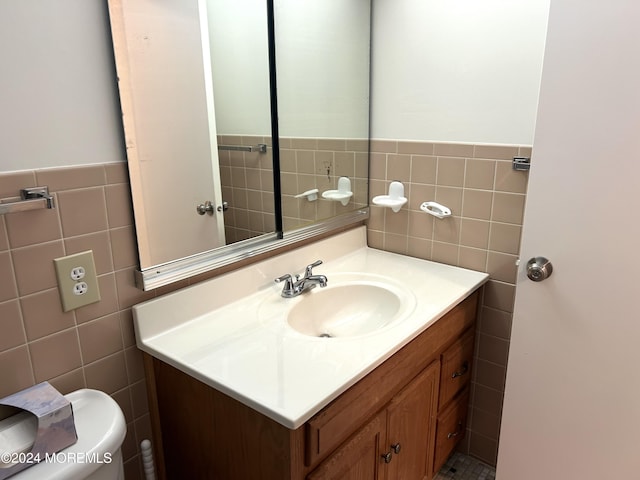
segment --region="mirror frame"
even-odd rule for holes
[[[350,227],[362,224],[369,218],[369,206],[288,232],[283,236],[279,233],[267,234],[221,247],[224,251],[216,249],[162,264],[142,270],[136,270],[136,285],[145,291],[160,287],[201,274],[210,273],[220,270],[221,274],[233,268],[229,268],[222,271],[224,267],[234,264],[239,268],[290,248]]]
[[[267,0],[267,18],[271,122],[272,132],[275,232],[266,234],[186,257],[135,271],[136,286],[141,289],[147,291],[199,275],[209,273],[214,275],[242,267],[296,246],[347,228],[365,223],[369,216],[369,206],[323,220],[319,221],[291,231],[283,232],[281,197],[280,160],[280,150],[278,124],[275,35],[274,0]],[[227,268],[235,264],[237,267]]]

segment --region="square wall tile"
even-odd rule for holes
[[[486,221],[466,218],[461,218],[460,235],[460,244],[468,247],[472,247],[482,249],[486,249],[488,245],[489,241],[490,222]]]
[[[125,349],[125,359],[128,373],[129,383],[132,383],[144,380],[144,366],[143,362],[142,351],[135,346]]]
[[[86,364],[120,351],[123,349],[119,315],[115,313],[98,319],[84,323],[78,327],[78,333],[80,341],[80,345],[83,361]]]
[[[495,192],[491,219],[496,222],[509,223],[520,225],[522,225],[524,211],[525,195],[521,194],[504,193],[500,192]]]
[[[473,400],[475,408],[492,414],[498,416],[500,416],[502,412],[503,397],[503,393],[478,384],[474,384],[474,400]]]
[[[460,246],[459,253],[458,266],[469,269],[484,272],[486,269],[487,251],[482,249]]]
[[[509,348],[509,342],[504,339],[480,333],[477,342],[478,346],[477,357],[484,360],[506,367],[507,363]]]
[[[15,213],[5,215],[6,225],[9,242],[12,248],[17,248],[61,239],[62,235],[59,217],[57,208],[52,209],[47,209]]]
[[[3,333],[0,336],[0,352],[20,345],[26,342],[19,303],[16,299],[11,301],[0,303],[0,331]]]
[[[411,155],[411,183],[436,184],[437,164],[437,157],[424,155]]]
[[[472,431],[469,440],[469,454],[477,458],[490,465],[496,465],[497,461],[498,444],[497,440],[490,439]]]
[[[134,267],[138,265],[137,244],[134,229],[131,225],[126,227],[110,229],[111,246],[114,269],[118,270],[129,267]]]
[[[86,384],[84,378],[83,369],[79,368],[75,370],[47,380],[51,385],[64,395],[65,394],[70,393],[79,389],[86,388]]]
[[[466,166],[464,186],[468,188],[490,190],[494,188],[496,161],[491,160],[466,159]]]
[[[146,383],[143,381],[132,384],[130,389],[133,409],[133,414],[135,418],[139,418],[149,413],[148,397],[147,392]]]
[[[380,180],[382,181],[386,180],[387,162],[387,155],[383,153],[370,153],[370,159],[369,176],[372,181],[376,181]]]
[[[472,412],[470,429],[475,433],[477,433],[483,436],[497,441],[499,436],[500,418],[498,415],[474,408]]]
[[[31,386],[36,383],[33,376],[28,350],[26,346],[23,346],[0,353],[0,365],[10,366],[12,368],[0,368],[0,398],[4,397],[22,390]]]
[[[504,366],[492,363],[478,358],[475,364],[475,375],[474,375],[476,383],[492,389],[501,391],[504,389],[504,385],[506,373],[506,369]]]
[[[104,391],[109,394],[113,393],[126,387],[128,384],[124,352],[119,352],[84,366],[86,380],[88,388],[93,388]]]
[[[104,164],[106,179],[106,184],[113,184],[122,183],[129,184],[128,165],[126,161],[118,162]]]
[[[460,243],[460,239],[461,219],[458,217],[451,217],[434,222],[434,235],[433,237],[435,241],[459,245]]]
[[[35,376],[36,382],[41,382],[53,377],[56,377],[69,372],[78,368],[82,365],[77,333],[75,329],[70,329],[65,331],[52,335],[36,341],[29,344],[29,348]]]
[[[511,313],[484,306],[481,309],[479,331],[483,333],[507,340],[509,340],[511,336],[512,317]]]
[[[386,177],[389,182],[394,181],[399,181],[405,183],[410,182],[411,166],[411,156],[407,155],[391,154],[387,154],[387,166]]]
[[[438,185],[436,188],[436,192],[435,201],[449,208],[454,216],[460,216],[462,209],[463,193],[463,189],[461,188],[442,186]]]
[[[402,235],[390,233],[386,233],[384,237],[384,246],[385,250],[395,253],[403,254],[407,253],[408,242],[408,238],[406,235]]]
[[[73,312],[62,312],[61,303],[58,289],[51,289],[27,296],[21,298],[20,302],[24,319],[24,325],[28,340],[32,341],[75,326],[75,324]]]
[[[4,216],[0,216],[0,252],[7,250],[9,247],[8,239],[7,235],[7,231],[5,223],[5,219],[6,215],[2,215]]]
[[[451,265],[457,265],[458,261],[459,245],[434,241],[432,245],[432,260],[434,261]]]
[[[462,210],[462,215],[465,217],[474,218],[482,220],[490,220],[494,193],[491,191],[465,189]]]
[[[522,171],[517,171],[512,168],[511,162],[497,162],[495,188],[498,191],[518,193],[526,193],[528,182],[528,172]]]
[[[430,260],[432,256],[432,241],[428,239],[409,237],[408,241],[407,254],[413,257]]]
[[[438,157],[437,166],[437,184],[440,185],[458,187],[462,187],[464,183],[465,171],[465,159],[457,157]]]
[[[97,274],[99,275],[114,271],[112,256],[111,242],[108,230],[96,233],[66,238],[64,240],[66,255],[92,250]]]
[[[129,226],[134,225],[133,217],[132,202],[129,184],[117,184],[105,187],[105,193],[108,224],[110,228]]]
[[[491,227],[491,231],[489,243],[489,248],[494,251],[499,252],[513,254],[518,254],[520,249],[520,242],[522,227],[517,225],[492,222]]]
[[[17,297],[17,290],[12,262],[10,253],[8,251],[4,252],[0,252],[0,303]]]
[[[502,311],[511,313],[513,312],[513,308],[515,296],[515,285],[490,279],[485,285],[484,298],[484,305]]]
[[[103,187],[65,191],[58,194],[63,233],[65,237],[81,235],[106,230],[108,227],[106,207],[106,202]]]
[[[17,284],[20,295],[26,295],[54,287],[57,287],[57,281],[53,259],[65,256],[62,240],[53,242],[13,250],[12,252]]]
[[[517,276],[517,271],[516,260],[519,258],[515,255],[512,255],[489,251],[487,269],[492,279],[514,284],[515,284]]]
[[[76,320],[79,324],[107,315],[118,312],[118,303],[115,280],[115,276],[112,272],[110,274],[98,276],[98,286],[101,298],[100,301],[81,307],[75,310]]]
[[[408,234],[410,237],[414,237],[426,239],[432,239],[433,235],[433,230],[435,221],[435,217],[431,216],[419,211],[410,211],[408,217]]]

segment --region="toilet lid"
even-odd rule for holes
[[[74,419],[78,440],[75,444],[57,453],[50,462],[42,462],[32,466],[10,477],[11,480],[75,479],[84,478],[107,463],[121,446],[126,433],[126,423],[121,410],[116,402],[110,396],[103,392],[90,389],[81,389],[64,396],[72,403]]]

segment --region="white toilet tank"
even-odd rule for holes
[[[42,462],[26,469],[12,476],[7,480],[124,480],[122,456],[120,450],[126,434],[126,423],[122,412],[117,403],[106,393],[90,389],[81,389],[64,396],[72,403],[75,424],[78,440],[75,444],[57,453],[55,462]]]

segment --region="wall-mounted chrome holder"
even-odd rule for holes
[[[513,170],[520,171],[529,171],[530,169],[530,158],[528,157],[513,157],[513,161],[512,166],[513,166]]]
[[[267,151],[267,144],[259,144],[257,145],[248,146],[236,145],[218,145],[218,150],[233,151],[253,152],[266,153]]]
[[[22,189],[20,191],[20,197],[4,199],[0,199],[0,214],[13,213],[39,209],[51,209],[55,208],[54,199],[49,193],[47,185],[42,187],[33,187]]]

